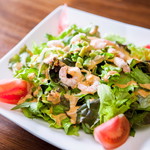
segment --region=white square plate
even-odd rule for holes
[[[9,110],[14,106],[8,104],[0,103],[0,114],[1,114],[17,124],[29,132],[47,142],[56,146],[62,149],[73,150],[84,150],[82,149],[90,150],[101,150],[103,149],[100,144],[97,143],[91,135],[86,134],[81,131],[79,137],[65,135],[64,131],[56,129],[49,128],[47,123],[41,120],[35,119],[30,119],[25,117],[21,112],[17,111],[13,111]],[[123,23],[110,19],[98,16],[85,12],[75,9],[69,7],[68,10],[69,14],[69,18],[70,24],[76,24],[82,27],[91,24],[89,23],[95,24],[100,26],[100,30],[102,37],[106,33],[114,33],[127,38],[129,42],[132,42],[139,45],[147,45],[150,41],[150,30],[143,28]],[[60,6],[50,14],[33,29],[29,34],[12,49],[9,53],[0,60],[0,79],[8,78],[12,78],[12,73],[8,68],[8,64],[9,58],[13,55],[18,52],[21,47],[26,44],[30,48],[33,42],[39,43],[44,42],[45,39],[44,36],[46,33],[57,34],[58,24],[58,20],[60,13],[62,9],[62,6]],[[135,137],[129,137],[128,141],[125,144],[118,148],[118,150],[150,150],[150,128],[143,128],[145,129],[138,130]]]

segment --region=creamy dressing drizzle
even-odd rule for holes
[[[150,92],[148,92],[142,89],[140,89],[137,91],[137,95],[138,94],[145,98],[146,97],[149,95],[150,95]]]
[[[23,103],[24,102],[28,99],[31,99],[32,97],[32,95],[31,94],[27,94],[27,95],[19,100],[17,104],[18,104],[18,105]],[[37,99],[33,100],[36,101],[36,100]],[[32,102],[34,101],[29,101]]]
[[[135,85],[136,87],[137,83],[134,81],[129,81],[128,83],[124,84],[120,84],[116,83],[115,86],[118,86],[120,88],[125,88],[131,85]]]
[[[150,84],[149,83],[147,84],[139,84],[141,87],[146,89],[150,90]]]
[[[72,124],[75,124],[76,122],[77,113],[76,113],[78,108],[80,107],[78,106],[76,106],[78,99],[78,98],[73,95],[66,94],[64,95],[67,100],[69,100],[70,104],[70,108],[69,111],[65,112],[68,114],[66,115],[67,114],[63,113],[56,115],[51,114],[51,117],[55,119],[56,123],[61,126],[61,121],[67,117],[67,115],[70,117],[70,120]],[[51,95],[47,98],[47,100],[52,102],[54,104],[58,104],[60,101],[60,94],[57,92],[52,93],[51,91]],[[52,109],[50,109],[50,113],[52,113]]]
[[[53,102],[51,103],[56,104],[60,103],[60,93],[52,91],[50,91],[52,92],[48,95],[47,100]]]
[[[56,115],[51,114],[51,116],[55,121],[57,125],[61,126],[61,121],[67,117],[65,113],[60,114]]]
[[[80,107],[78,106],[76,106],[78,99],[78,97],[76,97],[73,95],[66,94],[64,95],[66,99],[67,98],[69,100],[70,104],[70,109],[71,110],[67,111],[67,115],[71,118],[71,123],[73,124],[77,123],[76,122],[77,113],[76,113],[78,108]]]

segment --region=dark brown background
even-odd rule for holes
[[[70,6],[79,9],[110,18],[121,21],[127,23],[136,25],[148,28],[150,28],[150,0],[0,0],[0,58],[3,56],[23,38],[26,34],[46,16],[58,6],[66,2]],[[0,150],[59,150],[51,145],[46,143],[43,141],[33,136],[29,133],[19,127],[15,124],[0,115]]]

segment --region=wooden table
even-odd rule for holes
[[[150,1],[148,0],[90,0],[0,0],[0,58],[3,56],[23,38],[28,32],[46,16],[58,6],[64,4],[62,3],[67,3],[69,6],[86,11],[99,15],[110,18],[127,23],[136,25],[148,28],[150,28]],[[2,116],[0,116],[0,150],[57,150],[59,149],[39,139],[22,129],[12,122],[8,120]]]

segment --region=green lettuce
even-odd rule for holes
[[[14,66],[13,65],[19,62],[20,63],[22,64],[22,67],[27,67],[29,62],[31,61],[32,52],[29,50],[28,49],[26,45],[20,49],[19,54],[14,55],[9,61],[9,69],[13,69]]]
[[[139,59],[144,60],[142,61],[146,60],[150,60],[150,49],[149,49],[142,47],[137,47],[133,44],[128,44],[127,47],[131,54],[131,56],[137,57]]]
[[[126,74],[123,74],[121,73],[119,78],[116,82],[116,83],[121,84],[126,84],[131,81],[133,81],[133,79],[130,75]]]
[[[110,86],[104,84],[100,84],[102,85],[98,86],[98,93],[100,100],[100,107],[99,111],[100,119],[100,123],[103,123],[109,120],[115,116],[119,114],[123,114],[124,113],[129,109],[130,109],[130,105],[135,101],[136,101],[136,97],[134,97],[134,95],[129,93],[129,89],[127,88],[121,89],[123,88],[114,87],[112,90]]]
[[[145,73],[144,74],[142,70],[141,70],[137,67],[135,68],[133,68],[130,74],[133,79],[134,77],[135,81],[137,81],[139,83],[143,84],[150,83],[150,76]]]
[[[69,118],[68,117],[64,119],[63,118],[62,122],[61,122],[65,132],[67,135],[74,135],[79,136],[79,133],[78,132],[80,128],[79,125],[72,125],[72,123],[71,123]]]
[[[118,35],[112,34],[109,35],[105,37],[104,38],[111,41],[117,42],[122,44],[126,43],[126,39],[125,38]]]
[[[61,99],[61,102],[58,104],[53,105],[53,114],[56,115],[63,113],[66,113],[64,112],[69,111],[70,106],[69,108],[69,102],[70,101],[66,100],[62,95],[60,99]]]
[[[43,43],[39,45],[38,45],[35,43],[33,43],[32,52],[34,55],[40,54],[43,50],[45,48],[47,48],[47,43]]]
[[[57,105],[52,106],[52,104],[48,103],[46,103],[46,104],[40,101],[38,102],[25,102],[12,108],[12,110],[21,109],[25,116],[29,118],[42,118],[46,121],[48,122],[51,127],[59,128],[63,128],[67,135],[74,135],[78,136],[79,134],[78,132],[80,128],[79,125],[73,125],[70,121],[70,120],[66,115],[66,118],[61,121],[61,126],[57,125],[54,118],[52,116],[51,118],[50,108],[52,107],[54,116],[55,115],[59,115],[57,114],[63,113],[69,109],[69,105],[68,104],[68,109],[64,110],[64,107],[66,104],[63,105],[64,102],[60,102],[62,103]]]
[[[34,73],[35,76],[32,80],[32,82],[36,80],[37,80],[38,70],[39,69],[33,68],[23,68],[17,71],[16,72],[15,77],[28,81],[31,81],[28,76],[30,75],[28,74]]]
[[[145,73],[150,76],[150,62],[148,61],[142,61],[144,62],[139,62],[134,66],[137,67],[141,70],[142,70],[143,73]]]
[[[41,117],[40,112],[38,108],[38,102],[25,102],[21,104],[16,106],[13,108],[11,109],[13,110],[18,109],[22,109],[23,112],[26,117],[30,118]]]
[[[108,74],[109,71],[116,71],[116,73],[112,75],[110,75],[109,79],[112,80],[116,81],[116,79],[117,81],[120,76],[120,72],[123,70],[121,68],[108,64],[106,64],[102,66],[101,65],[102,71],[100,76],[103,77]]]
[[[59,39],[57,37],[47,33],[45,36],[46,37],[48,41],[55,40]]]

